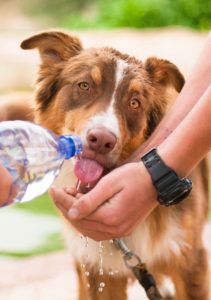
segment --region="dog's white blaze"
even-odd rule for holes
[[[102,113],[97,114],[90,119],[89,122],[88,127],[86,124],[86,131],[82,135],[85,141],[85,138],[87,131],[93,128],[100,127],[104,127],[108,129],[111,132],[118,137],[120,134],[119,122],[114,110],[115,100],[115,96],[117,88],[121,82],[124,76],[124,72],[128,65],[125,61],[121,60],[117,60],[116,70],[115,79],[115,86],[114,91],[112,95],[110,104],[105,112],[100,112]]]
[[[115,97],[116,91],[119,85],[123,79],[124,77],[124,72],[128,65],[125,61],[121,60],[117,60],[116,74],[115,85],[114,91],[112,95],[111,102],[106,112],[107,116],[110,117],[114,115],[115,115],[114,108],[115,101]]]

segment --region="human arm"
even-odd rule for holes
[[[163,157],[165,162],[172,168],[182,177],[187,176],[191,171],[199,162],[211,149],[211,126],[210,122],[211,118],[211,83],[205,92],[197,103],[192,109],[182,122],[177,127],[172,134],[170,134],[166,140],[158,146],[159,153]]]
[[[138,156],[150,148],[158,146],[163,140],[169,136],[169,135],[185,117],[197,102],[205,91],[209,85],[211,81],[211,62],[210,58],[211,48],[211,30],[201,53],[191,73],[182,90],[178,96],[176,101],[168,113],[164,117],[158,126],[150,137],[140,148],[137,152]],[[137,160],[136,156],[134,156],[134,160]]]

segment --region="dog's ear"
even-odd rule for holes
[[[146,61],[144,65],[145,69],[148,73],[150,80],[155,87],[158,91],[156,95],[156,101],[153,106],[152,110],[149,112],[147,129],[145,133],[146,140],[152,133],[158,124],[161,120],[171,101],[169,101],[166,93],[169,87],[173,88],[178,92],[180,92],[185,82],[184,77],[176,66],[172,63],[166,60],[160,59],[153,57],[149,57]]]
[[[82,45],[80,41],[77,37],[74,37],[62,32],[58,31],[50,31],[48,32],[44,32],[33,36],[25,40],[21,44],[21,48],[26,50],[31,49],[38,48],[43,64],[47,65],[51,65],[58,62],[65,61],[74,56],[80,53],[82,49]]]
[[[21,44],[22,49],[32,49],[36,48],[39,50],[41,58],[41,64],[37,80],[38,88],[35,95],[37,104],[39,105],[38,107],[42,112],[47,108],[49,104],[60,88],[62,83],[60,81],[60,74],[63,67],[62,63],[79,54],[83,49],[80,41],[77,37],[73,37],[65,33],[57,31],[51,31],[47,32],[44,32],[33,36],[25,40]]]
[[[164,87],[164,88],[170,85],[175,88],[177,92],[180,92],[185,82],[184,78],[182,74],[176,66],[172,63],[166,60],[160,59],[153,57],[149,57],[146,61],[144,65],[146,70],[147,71],[152,82],[159,85]]]

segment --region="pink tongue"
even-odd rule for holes
[[[81,158],[77,160],[74,167],[74,172],[76,176],[81,182],[86,184],[89,183],[96,181],[100,178],[103,172],[103,167],[97,162],[93,160],[85,158]]]

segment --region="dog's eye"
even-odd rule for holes
[[[139,106],[141,105],[139,100],[135,98],[131,99],[129,103],[129,107],[135,110],[136,110],[141,107]]]
[[[87,90],[85,91],[89,90],[89,84],[86,82],[81,82],[78,84],[79,86],[82,90]]]

